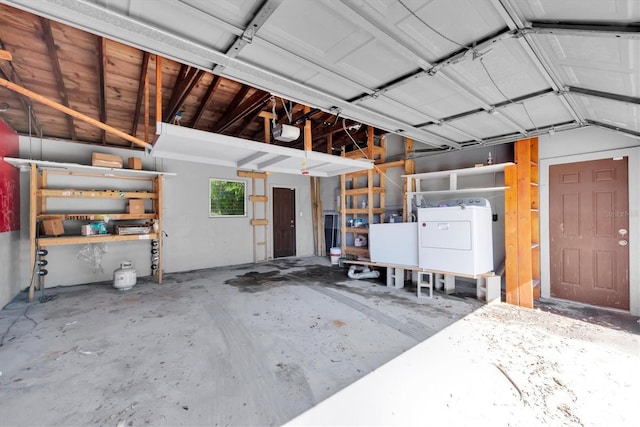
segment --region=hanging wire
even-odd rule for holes
[[[398,0],[401,5],[413,16],[417,19],[424,25],[444,39],[462,48],[472,52],[475,54],[479,54],[474,48],[464,45],[449,37],[444,34],[429,24],[410,9],[402,0]]]
[[[292,113],[288,110],[286,105],[284,99],[281,98],[281,100],[283,107],[285,111],[285,112],[290,124],[292,121]]]

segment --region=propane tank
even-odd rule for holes
[[[115,289],[122,290],[127,290],[132,288],[136,284],[137,278],[137,274],[135,268],[132,267],[132,261],[123,261],[118,269],[114,270],[114,280],[113,285]]]

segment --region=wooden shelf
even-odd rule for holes
[[[369,191],[369,189],[365,187],[366,188],[346,189],[345,191],[345,195],[349,196],[356,195],[368,195]],[[381,193],[386,192],[386,189],[381,187],[374,187],[370,190],[374,193],[378,193],[377,194]]]
[[[111,220],[143,220],[147,219],[150,220],[156,218],[156,214],[152,213],[138,214],[116,213],[62,213],[58,214],[54,213],[44,214],[37,215],[37,219],[57,219],[73,221],[98,221],[107,219]]]
[[[39,247],[44,247],[58,245],[81,244],[114,242],[143,240],[145,241],[158,239],[158,234],[154,233],[149,234],[123,235],[114,235],[110,234],[86,236],[78,235],[66,235],[55,237],[40,237],[37,239]]]
[[[154,193],[143,191],[131,191],[123,192],[111,190],[86,190],[64,189],[41,189],[36,192],[37,196],[42,197],[69,198],[82,198],[105,199],[156,199],[157,195]]]
[[[11,158],[3,159],[23,171],[28,167],[30,174],[30,207],[29,222],[32,272],[36,272],[39,263],[45,256],[38,253],[37,249],[50,246],[95,243],[144,241],[153,242],[152,246],[158,257],[150,260],[152,274],[157,276],[158,283],[162,283],[162,233],[119,235],[110,234],[86,236],[80,235],[40,236],[41,222],[45,220],[77,221],[124,220],[153,220],[162,231],[162,175],[176,175],[162,172],[106,168],[75,164]],[[116,200],[139,199],[150,200],[152,212],[138,213],[112,212],[107,213],[71,212],[47,212],[47,198],[84,199],[86,204],[96,200],[111,200],[113,205],[119,205]],[[122,191],[108,189],[109,185],[101,185],[108,188],[86,190],[75,188],[71,189],[51,188],[50,181],[58,177],[65,177],[66,182],[71,177],[77,180],[80,187],[87,186],[87,178],[126,180],[142,183],[138,187],[140,191]],[[38,275],[36,280],[32,280],[29,289],[29,302],[33,302],[36,286],[44,290],[46,277]]]
[[[348,227],[344,230],[348,233],[364,234],[368,234],[369,233],[369,229],[368,228],[360,227]]]
[[[427,191],[411,192],[407,192],[407,196],[420,195],[427,195],[450,194],[459,194],[478,193],[482,193],[499,191],[503,191],[509,188],[508,186],[499,186],[495,187],[469,188],[450,190],[435,190]]]
[[[367,208],[349,209],[345,209],[343,210],[345,214],[357,214],[366,215],[370,213],[370,212],[374,214],[381,214],[386,212],[386,209],[382,207],[378,208],[370,208],[372,209]]]
[[[464,176],[499,172],[504,171],[505,167],[515,164],[512,162],[507,162],[498,164],[476,167],[442,171],[438,171],[406,175],[401,175],[406,178],[421,179],[429,179],[450,177],[451,175]]]
[[[353,255],[365,257],[369,258],[369,252],[368,247],[367,247],[346,246],[345,249],[345,254],[349,255]]]
[[[115,177],[122,179],[133,176],[144,177],[165,175],[170,176],[175,176],[175,173],[129,169],[101,167],[72,163],[66,163],[38,160],[4,157],[3,160],[19,168],[23,166],[27,167],[34,164],[39,170],[49,170],[73,172],[78,172],[79,174],[86,173],[84,176],[92,176]]]

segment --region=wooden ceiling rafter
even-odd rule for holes
[[[222,133],[236,123],[249,115],[255,113],[257,117],[264,104],[270,99],[271,95],[260,90],[256,90],[248,99],[232,111],[228,119],[220,125],[219,129],[215,132]]]
[[[145,82],[148,77],[148,70],[151,54],[145,51],[143,54],[141,65],[141,70],[139,75],[138,84],[138,89],[136,97],[136,104],[132,120],[131,135],[136,135],[139,122],[140,114],[146,89]],[[132,147],[133,149],[133,142]]]
[[[151,148],[150,144],[126,133],[112,126],[110,126],[60,103],[34,92],[8,80],[0,78],[0,86],[4,87],[13,91],[19,93],[65,114],[70,115],[92,125],[105,130],[128,141],[130,141],[143,148]]]
[[[167,122],[176,116],[186,99],[194,88],[199,82],[206,72],[195,68],[191,68],[187,72],[184,77],[174,89],[166,114],[166,120]]]
[[[103,37],[97,37],[96,44],[98,54],[97,57],[98,81],[99,81],[98,90],[99,97],[98,102],[100,121],[106,124],[107,120],[107,115],[106,94],[107,90],[106,83],[106,72],[105,74],[107,60],[106,53],[106,39]],[[102,128],[101,134],[102,144],[106,146],[106,131]]]
[[[62,105],[71,108],[67,91],[64,81],[64,76],[62,72],[55,42],[49,19],[40,18],[44,41],[47,47],[59,95],[62,101]],[[70,115],[65,115],[71,140],[76,142],[77,138],[73,117]]]
[[[30,98],[17,92],[17,98],[23,108],[28,121],[32,121],[31,131],[36,130],[39,137],[43,136],[43,130],[37,116]],[[4,79],[21,87],[25,87],[20,77],[16,71],[13,63],[8,60],[0,60],[0,73]],[[4,50],[4,44],[2,40],[0,40],[0,49]]]
[[[219,133],[221,132],[221,128],[228,125],[231,119],[233,119],[233,114],[237,107],[240,103],[245,97],[250,89],[250,87],[243,84],[235,95],[233,99],[229,104],[229,107],[237,106],[234,108],[227,108],[226,113],[219,119],[217,123],[213,124],[210,128],[211,131]]]
[[[197,110],[192,119],[190,126],[192,128],[196,128],[203,114],[211,100],[222,80],[221,76],[213,75],[212,79],[203,98],[201,103],[198,106]]]

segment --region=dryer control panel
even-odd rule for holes
[[[440,201],[435,205],[438,207],[466,206],[471,206],[490,207],[490,202],[486,198],[474,197],[465,197],[467,198],[462,198],[448,199]]]

